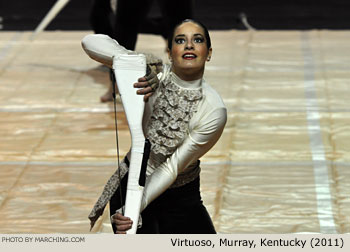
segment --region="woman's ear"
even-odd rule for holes
[[[172,61],[171,50],[170,52],[169,48],[167,48],[167,52],[169,61],[172,62]]]
[[[211,58],[212,52],[212,48],[209,48],[208,52],[207,61],[209,62]]]

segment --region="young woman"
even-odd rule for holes
[[[141,208],[142,226],[138,229],[137,233],[215,233],[214,227],[200,196],[199,172],[200,174],[199,158],[211,149],[221,136],[226,120],[227,114],[225,106],[221,98],[216,91],[207,84],[203,78],[205,63],[210,60],[212,52],[210,37],[207,28],[198,22],[191,20],[185,20],[177,25],[168,40],[168,54],[171,65],[163,65],[163,71],[158,74],[159,86],[150,97],[147,78],[141,78],[135,86],[144,88],[139,92],[148,93],[149,100],[146,104],[143,127],[147,137],[151,143],[151,152],[147,168],[147,176]],[[123,179],[120,182],[116,172],[110,179],[89,217],[93,225],[97,218],[101,215],[106,204],[110,201],[111,219],[115,233],[124,233],[135,224],[128,217],[116,212],[121,206],[118,199],[120,186],[125,193],[127,176],[129,152],[120,166]],[[105,36],[95,35],[90,35],[83,39],[83,47],[90,57],[110,66],[112,57],[119,53],[131,53],[119,46],[117,42]]]

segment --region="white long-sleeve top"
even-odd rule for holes
[[[143,128],[146,136],[149,135],[154,148],[152,149],[146,172],[147,177],[142,202],[141,211],[151,202],[176,182],[178,177],[182,174],[191,173],[196,167],[197,160],[210,150],[220,137],[224,128],[227,117],[227,112],[224,104],[219,94],[203,79],[192,81],[186,81],[182,80],[172,72],[169,66],[164,65],[163,71],[157,75],[160,80],[160,86],[146,104],[143,121]],[[85,51],[92,59],[111,67],[113,62],[113,57],[119,54],[131,54],[136,53],[125,49],[116,42],[116,41],[105,35],[98,34],[96,35],[88,35],[82,41],[82,45]],[[116,189],[110,185],[105,187],[104,193],[100,198],[89,217],[92,221],[100,213],[100,209],[104,207]],[[178,126],[166,125],[180,123],[179,131],[174,131],[176,136],[169,135],[169,131]],[[115,183],[119,185],[118,178],[111,179],[109,183]],[[169,119],[163,118],[170,114]],[[167,138],[162,139],[163,135],[167,135]],[[185,117],[189,120],[187,120],[181,117]],[[182,114],[185,110],[186,114]],[[167,102],[170,104],[163,104]]]

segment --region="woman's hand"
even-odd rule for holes
[[[158,88],[159,84],[159,80],[157,76],[157,70],[155,66],[149,65],[147,67],[147,72],[146,76],[139,78],[137,83],[133,83],[135,88],[139,88],[141,89],[137,90],[137,94],[142,95],[144,95],[144,101],[147,102],[150,96],[152,96],[155,90]]]
[[[126,217],[121,214],[117,212],[117,213],[111,216],[111,223],[116,225],[117,232],[115,233],[118,234],[126,234],[126,232],[127,230],[131,229],[133,221],[128,217]]]

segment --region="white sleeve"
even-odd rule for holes
[[[226,108],[221,107],[213,111],[202,120],[197,127],[192,130],[189,135],[170,157],[163,163],[147,178],[142,200],[141,211],[145,209],[147,205],[165,191],[176,180],[177,174],[183,172],[187,166],[196,161],[214,146],[222,134],[227,118]]]
[[[82,40],[82,46],[84,50],[88,55],[91,58],[111,68],[113,63],[113,57],[122,54],[131,54],[134,52],[124,48],[123,46],[119,45],[117,41],[104,34],[91,34],[86,36]]]

